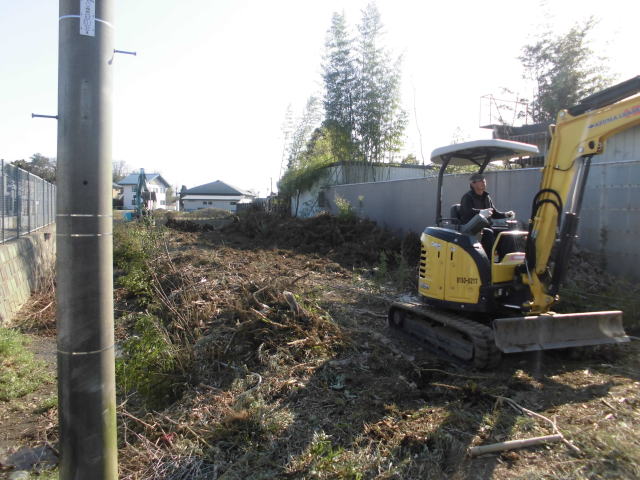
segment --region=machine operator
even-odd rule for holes
[[[490,218],[501,219],[514,217],[514,211],[501,212],[495,209],[491,198],[486,189],[486,180],[483,174],[475,173],[469,177],[470,185],[470,190],[463,195],[460,202],[460,217],[463,224],[469,222],[476,214],[480,214],[488,219]],[[482,229],[482,236],[481,243],[488,257],[491,255],[491,251],[495,238],[494,232],[489,228]]]

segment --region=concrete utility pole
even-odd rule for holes
[[[57,189],[57,269],[59,413],[61,462],[60,479],[117,480],[116,404],[115,397],[113,310],[111,163],[112,120],[111,105],[113,38],[113,0],[59,0],[59,41]]]

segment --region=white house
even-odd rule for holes
[[[154,173],[147,173],[145,175],[148,188],[151,194],[151,199],[147,201],[147,209],[152,210],[162,208],[167,209],[166,194],[170,185],[160,174]],[[139,179],[139,173],[133,173],[116,183],[123,188],[123,209],[135,209],[135,204],[136,190]]]
[[[250,192],[239,189],[219,180],[189,189],[185,189],[180,192],[181,202],[181,210],[188,211],[193,211],[201,209],[212,208],[226,210],[233,213],[237,211],[237,204],[252,203],[256,195]]]

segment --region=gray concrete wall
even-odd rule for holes
[[[299,197],[294,197],[291,202],[291,211],[292,215],[304,218],[315,216],[325,210],[324,206],[319,203],[319,193],[328,186],[369,182],[375,182],[422,178],[433,175],[434,171],[419,165],[376,165],[370,166],[352,163],[344,165],[334,165],[325,168],[322,178],[308,191],[302,192]]]
[[[586,249],[604,256],[608,270],[640,281],[640,220],[640,161],[593,165],[581,213],[581,222],[579,244]]]
[[[8,324],[34,291],[38,289],[40,283],[46,275],[51,274],[55,267],[55,223],[14,241],[0,245],[0,327]]]
[[[400,232],[422,232],[425,227],[434,223],[437,198],[437,177],[412,179],[384,182],[332,186],[326,194],[331,203],[331,211],[336,213],[335,200],[336,195],[347,200],[359,215],[371,219],[392,230]],[[514,210],[518,219],[527,222],[530,212],[532,198],[537,191],[542,169],[522,169],[487,173],[486,176],[489,190],[496,206],[500,210]],[[443,216],[447,218],[451,204],[459,203],[462,194],[469,190],[468,174],[445,175],[443,183]]]
[[[603,255],[609,272],[640,280],[640,224],[640,161],[634,160],[612,161],[607,162],[593,162],[586,189],[581,215],[578,244],[581,248]],[[437,178],[419,178],[407,180],[332,186],[328,190],[326,196],[330,203],[329,210],[336,214],[335,199],[337,195],[347,200],[360,216],[369,218],[394,231],[401,232],[422,232],[426,226],[434,224],[435,216]],[[526,224],[531,212],[531,202],[539,187],[541,169],[523,169],[486,173],[488,189],[498,210],[515,210],[517,219]],[[450,204],[458,203],[463,193],[469,189],[467,174],[445,176],[443,187],[443,216],[448,216]],[[613,149],[618,148],[619,144],[611,143],[607,146]]]

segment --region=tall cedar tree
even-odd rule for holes
[[[540,123],[553,123],[557,113],[578,103],[581,99],[606,87],[611,81],[607,74],[608,70],[602,59],[594,58],[594,53],[590,46],[589,36],[597,24],[592,16],[583,24],[575,24],[565,35],[555,36],[547,32],[534,43],[523,47],[522,54],[519,58],[525,69],[525,77],[536,82],[536,92],[529,112],[533,120]]]
[[[344,161],[352,159],[357,148],[354,136],[355,130],[355,95],[357,74],[353,56],[353,40],[350,38],[344,14],[334,13],[325,44],[326,52],[323,67],[323,77],[325,89],[324,101],[325,117],[323,125],[331,133],[333,158],[337,161]]]
[[[400,94],[400,58],[393,62],[390,54],[382,45],[383,27],[379,13],[375,4],[370,4],[362,11],[362,20],[358,28],[359,37],[355,40],[350,37],[344,15],[335,13],[327,36],[325,60],[323,67],[325,119],[324,125],[331,134],[333,155],[336,161],[351,160],[373,163],[384,161],[387,154],[398,151],[402,144],[403,133],[407,123],[407,114],[401,109]]]
[[[393,63],[387,50],[381,47],[382,27],[379,14],[374,4],[370,4],[363,12],[362,24],[358,28],[360,35],[357,42],[350,37],[344,15],[335,13],[327,35],[325,60],[322,66],[325,91],[323,100],[325,116],[320,129],[315,128],[320,122],[319,103],[315,97],[310,98],[290,137],[287,153],[287,170],[279,183],[279,190],[290,196],[297,195],[316,181],[320,169],[333,161],[361,161],[369,164],[386,161],[385,155],[399,150],[407,120],[406,114],[400,106],[400,58]]]
[[[359,35],[357,64],[358,74],[356,96],[356,135],[362,160],[368,163],[385,161],[385,154],[398,151],[401,147],[403,134],[407,121],[407,116],[400,104],[400,57],[393,63],[388,52],[382,45],[383,27],[377,7],[372,2],[363,11],[362,21],[358,27]]]

